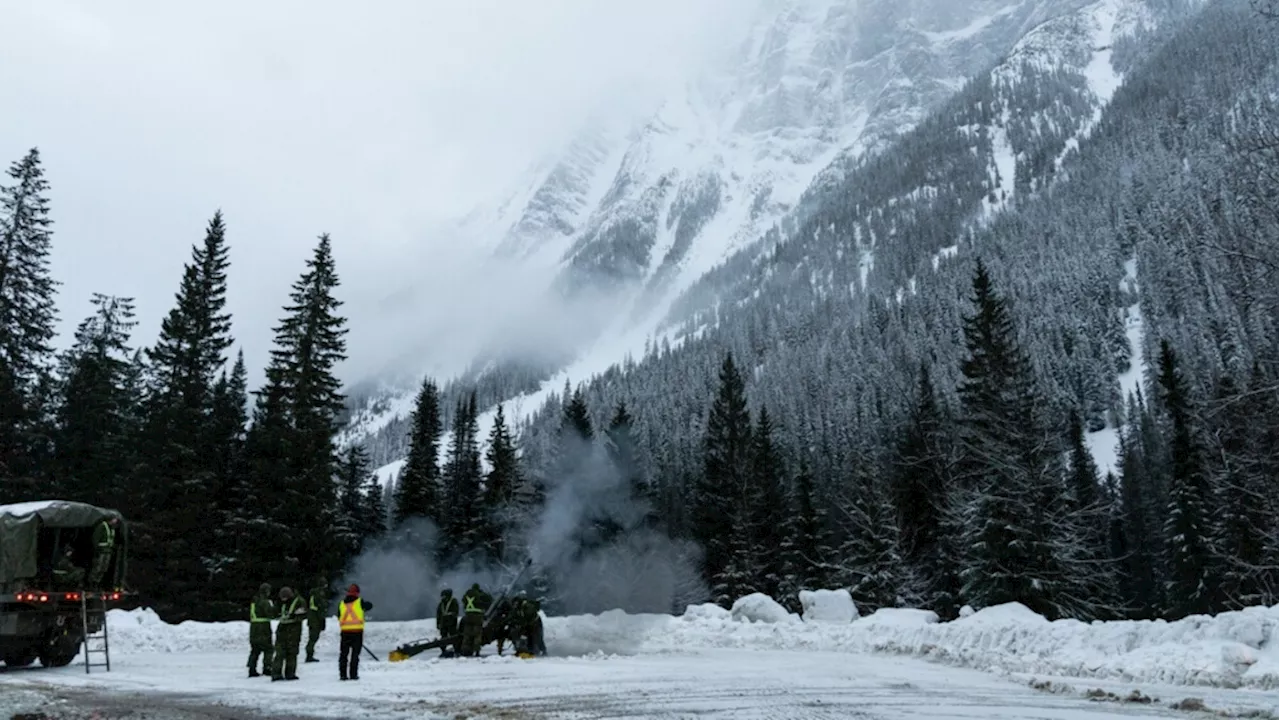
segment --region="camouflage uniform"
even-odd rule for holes
[[[56,563],[53,572],[54,590],[74,590],[83,588],[84,576],[84,570],[75,564],[72,559],[72,550],[69,546]]]
[[[441,598],[436,611],[436,625],[440,638],[444,639],[457,635],[459,620],[459,603],[457,598],[453,597],[451,589],[441,590]],[[441,647],[442,656],[448,652],[448,644]],[[453,649],[456,653],[459,645],[455,640]]]
[[[250,605],[250,622],[249,637],[251,650],[248,661],[249,677],[256,677],[262,674],[269,674],[272,670],[273,649],[271,621],[277,610],[270,596],[271,592],[271,584],[263,583]],[[262,658],[262,673],[257,672],[257,662],[260,654]]]
[[[546,655],[546,650],[543,635],[543,626],[540,612],[540,603],[522,597],[518,602],[512,623],[515,646],[517,654]]]
[[[492,601],[491,597],[482,591],[476,582],[471,587],[462,597],[463,617],[461,625],[462,633],[460,653],[465,656],[473,656],[478,654],[483,643],[484,614]]]
[[[276,636],[272,674],[272,680],[296,680],[297,658],[301,641],[302,624],[307,612],[306,603],[302,597],[294,594],[291,588],[283,587],[280,592],[281,610]]]

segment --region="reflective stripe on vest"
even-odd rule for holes
[[[364,629],[364,614],[362,602],[358,599],[348,602],[344,602],[340,604],[341,609],[339,620],[340,632],[361,631]]]
[[[282,607],[281,622],[292,623],[300,622],[300,619],[295,615],[298,605],[301,600],[300,596],[295,595],[290,601],[288,605]]]
[[[114,541],[114,531],[109,522],[103,520],[103,525],[106,531],[106,538],[99,542],[98,547],[108,547],[112,545]]]
[[[456,615],[458,612],[458,603],[457,598],[451,597],[446,600],[441,602],[437,611],[437,615]]]
[[[484,611],[476,607],[475,603],[476,597],[474,596],[465,596],[464,599],[466,606],[465,613],[480,613]]]
[[[316,604],[315,599],[314,592],[309,599],[309,609],[312,611],[319,611],[320,609]]]
[[[257,615],[256,608],[257,601],[251,602],[250,609],[250,619],[251,623],[270,622],[272,618],[262,618]]]

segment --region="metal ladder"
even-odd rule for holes
[[[106,601],[102,593],[93,593],[83,592],[81,596],[81,611],[82,627],[84,631],[83,638],[84,663],[86,674],[90,673],[92,667],[102,667],[110,672],[109,645],[109,637],[106,610]],[[90,624],[89,619],[101,617],[100,631],[94,634],[89,633]],[[101,662],[93,662],[93,654],[99,654],[103,657]],[[99,648],[92,644],[97,641],[102,641]],[[91,607],[91,603],[96,603],[96,607]]]

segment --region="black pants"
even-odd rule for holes
[[[360,654],[362,650],[363,631],[345,631],[340,633],[339,669],[341,679],[358,679],[358,669]]]

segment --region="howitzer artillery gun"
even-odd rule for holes
[[[502,641],[511,637],[512,624],[515,619],[512,612],[513,606],[509,599],[512,590],[533,562],[530,558],[523,566],[501,594],[484,613],[480,647],[484,646],[496,641]],[[429,650],[458,646],[462,639],[462,631],[444,637],[416,640],[402,644],[389,654],[388,659],[393,662],[403,661]]]

